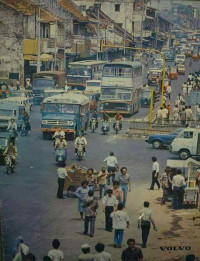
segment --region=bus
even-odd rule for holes
[[[175,53],[173,48],[169,48],[165,47],[166,48],[162,48],[161,52],[163,53],[165,57],[165,61],[173,62],[174,60],[174,53]]]
[[[44,90],[48,88],[51,89],[64,89],[65,85],[65,75],[64,71],[44,71],[37,73],[33,74],[33,86],[34,104],[41,104],[41,103],[43,99],[43,94]]]
[[[87,61],[81,61],[69,63],[69,72],[67,76],[67,84],[69,87],[78,85],[86,86],[86,81],[91,80],[101,80],[102,76],[102,70],[103,66],[105,63],[105,61],[86,60]]]
[[[140,98],[142,90],[142,64],[139,62],[132,62],[122,61],[120,62],[116,62],[105,64],[103,68],[102,87],[100,99],[100,112],[106,112],[112,114],[118,112],[122,114],[131,115],[135,113],[139,110]]]
[[[62,129],[65,133],[73,134],[74,138],[82,131],[86,131],[89,126],[89,117],[90,107],[89,109],[90,103],[89,98],[84,95],[73,93],[63,93],[44,99],[41,110],[42,116],[41,130],[42,130],[44,139],[50,134],[53,134],[60,126]]]

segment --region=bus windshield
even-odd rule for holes
[[[63,104],[57,104],[48,103],[44,104],[44,112],[59,113],[68,113],[75,114],[79,113],[79,105]]]
[[[77,68],[70,68],[69,73],[70,76],[91,76],[91,69],[85,68],[79,68],[75,67]]]
[[[104,88],[106,89],[102,89],[102,94],[101,98],[104,99],[120,100],[125,101],[131,101],[132,99],[132,92],[129,90],[124,89],[108,88]]]
[[[104,66],[103,75],[105,77],[121,77],[132,78],[132,73],[133,75],[132,71],[133,72],[131,67],[122,67],[115,65],[117,66],[111,65],[113,66]]]
[[[0,115],[3,116],[8,116],[12,117],[13,115],[13,111],[14,110],[4,110],[0,109]],[[15,112],[14,115],[16,115],[16,111],[14,111]]]
[[[33,86],[36,90],[36,88],[41,88],[39,89],[44,88],[44,89],[46,88],[50,88],[48,87],[53,88],[55,88],[56,85],[55,80],[51,79],[34,79],[33,82]]]

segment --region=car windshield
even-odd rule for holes
[[[102,90],[102,94],[101,98],[104,99],[120,100],[127,101],[131,101],[132,97],[132,95],[131,91],[124,89],[105,88],[103,89]]]
[[[79,105],[63,104],[53,104],[48,103],[44,104],[44,112],[59,113],[68,113],[75,114],[79,113]]]
[[[51,79],[37,79],[33,80],[33,87],[34,89],[38,88],[42,89],[41,88],[45,89],[46,88],[55,88],[55,80]]]

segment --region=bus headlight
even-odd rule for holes
[[[72,121],[67,121],[67,125],[69,126],[73,126],[74,124],[74,122]]]
[[[49,122],[46,120],[42,120],[42,124],[47,124]]]
[[[104,107],[102,103],[100,106],[100,110],[103,110]]]

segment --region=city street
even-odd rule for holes
[[[34,106],[31,113],[32,131],[30,137],[19,137],[17,144],[18,150],[18,163],[16,173],[6,176],[5,169],[1,166],[0,179],[0,196],[2,203],[3,242],[5,250],[5,261],[11,260],[12,249],[16,237],[21,235],[40,261],[51,247],[51,243],[52,239],[57,238],[61,241],[61,248],[69,259],[65,260],[75,261],[80,250],[80,245],[87,242],[93,245],[99,241],[105,241],[107,250],[112,253],[116,261],[120,260],[118,256],[121,250],[114,251],[112,247],[113,239],[113,234],[108,234],[103,230],[104,224],[104,218],[100,207],[97,219],[97,234],[92,240],[79,234],[83,229],[83,225],[79,219],[79,215],[77,211],[77,200],[68,198],[64,200],[60,200],[56,198],[57,184],[56,166],[54,156],[53,141],[49,140],[43,140],[40,128],[41,118],[39,106]],[[77,162],[74,152],[73,141],[68,141],[68,156],[67,165],[74,163],[82,166],[95,168],[96,170],[100,170],[104,158],[108,155],[112,150],[118,158],[120,167],[126,166],[132,177],[133,187],[133,192],[129,195],[127,211],[131,213],[131,229],[137,241],[141,241],[136,225],[137,215],[135,211],[141,209],[143,199],[153,196],[147,191],[151,180],[151,168],[152,166],[151,157],[156,155],[162,172],[166,165],[166,159],[172,157],[167,150],[153,150],[151,146],[147,145],[144,140],[137,140],[126,138],[123,134],[127,131],[128,123],[124,123],[124,127],[122,131],[119,135],[115,135],[112,128],[108,136],[103,136],[100,132],[100,128],[94,133],[88,131],[86,137],[88,144],[86,156],[81,163]],[[173,103],[181,89],[182,83],[186,80],[190,69],[187,64],[187,73],[183,76],[179,76],[179,79],[172,81],[173,99]],[[141,109],[139,113],[132,118],[140,118],[148,115],[148,109]],[[161,192],[155,191],[152,201],[161,196]],[[192,71],[199,70],[199,62],[193,64]],[[135,193],[141,189],[142,192],[140,197]],[[155,248],[155,241],[150,247]],[[143,253],[147,253],[146,249]],[[125,240],[123,247],[125,247]]]

